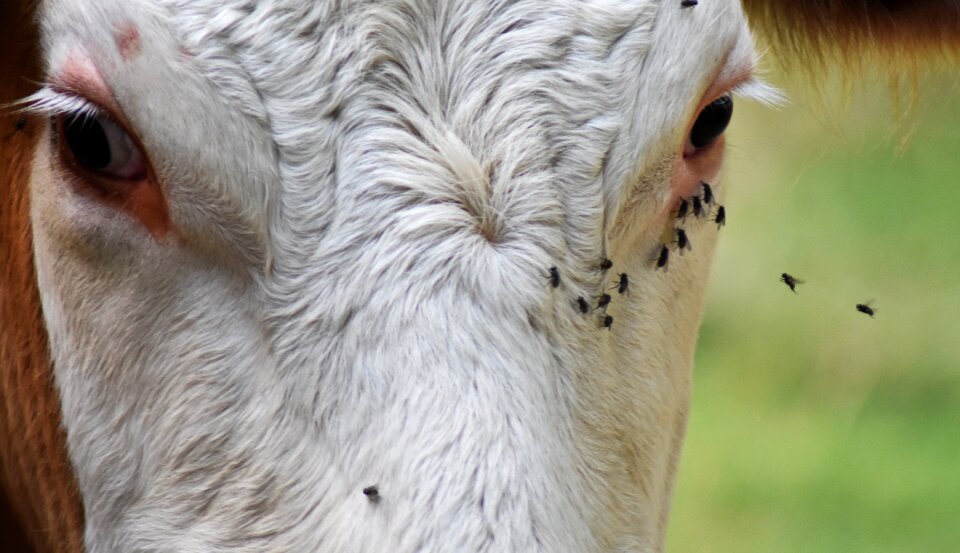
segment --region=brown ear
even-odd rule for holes
[[[829,60],[858,63],[863,57],[888,63],[915,66],[916,62],[945,56],[957,60],[960,56],[960,3],[956,0],[741,0],[755,31],[771,42],[779,58],[788,64],[795,60],[816,64]]]
[[[61,426],[59,397],[54,386],[34,269],[29,217],[28,177],[32,151],[44,121],[23,119],[9,108],[0,107],[0,544],[2,550],[44,553],[70,553],[82,551],[83,517],[75,480],[66,452],[65,436]],[[1,107],[32,93],[39,78],[38,39],[35,24],[35,1],[0,1],[0,96]]]

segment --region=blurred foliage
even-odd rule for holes
[[[916,107],[897,106],[884,79],[870,79],[862,88],[835,94],[829,84],[816,94],[785,84],[792,101],[780,109],[739,102],[731,128],[724,191],[728,215],[711,276],[708,305],[697,353],[692,412],[675,498],[667,549],[673,553],[832,552],[960,552],[960,73],[920,80]],[[778,278],[784,271],[806,280],[794,295]],[[855,311],[853,305],[875,297],[876,320]]]

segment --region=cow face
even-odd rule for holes
[[[32,177],[32,216],[40,288],[71,457],[83,499],[89,551],[660,551],[672,484],[685,425],[693,347],[703,303],[704,282],[718,228],[703,216],[675,217],[681,202],[703,194],[705,181],[721,199],[724,114],[731,92],[752,92],[753,49],[738,2],[618,2],[316,1],[48,0],[41,13],[48,84],[34,99],[35,110],[51,115],[50,129],[37,152]],[[675,249],[679,226],[690,248]]]

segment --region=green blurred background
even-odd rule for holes
[[[922,78],[915,110],[896,102],[885,77],[869,78],[863,87],[839,93],[836,85],[826,84],[816,94],[787,79],[771,77],[791,98],[787,106],[775,109],[739,101],[730,131],[725,188],[728,223],[722,234],[710,281],[707,310],[697,351],[692,412],[667,543],[670,553],[833,552],[960,552],[960,71]],[[778,278],[784,271],[806,280],[795,296]],[[855,311],[854,305],[875,297],[876,320]]]

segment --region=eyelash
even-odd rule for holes
[[[739,84],[731,89],[726,93],[732,95],[736,99],[741,99],[754,101],[769,107],[778,107],[784,105],[787,101],[785,95],[777,88],[756,77],[753,77],[747,81]]]
[[[43,87],[35,93],[16,103],[23,106],[20,111],[26,113],[47,117],[55,117],[61,115],[71,115],[92,118],[99,117],[113,120],[104,110],[92,102],[78,95],[58,90],[49,85]]]
[[[30,114],[50,119],[50,140],[52,149],[57,149],[60,138],[60,128],[58,124],[58,117],[71,116],[79,118],[85,121],[89,119],[97,119],[119,125],[115,118],[111,117],[108,111],[98,105],[83,97],[68,91],[64,91],[52,85],[48,84],[43,86],[35,93],[15,103],[21,107],[18,111],[22,113]]]

